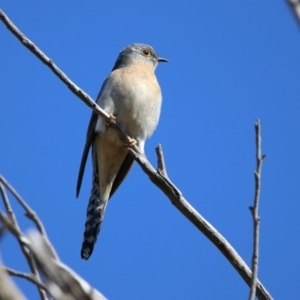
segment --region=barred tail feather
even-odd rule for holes
[[[87,209],[87,216],[83,241],[81,252],[81,257],[87,260],[91,255],[99,233],[101,224],[103,220],[107,204],[112,192],[113,193],[123,180],[127,173],[133,162],[132,160],[125,160],[128,154],[126,149],[101,138],[95,138],[92,150],[93,168],[93,179],[91,195]]]
[[[108,201],[101,201],[100,195],[99,178],[99,173],[98,169],[97,164],[94,164],[93,181],[91,193],[87,209],[87,214],[84,234],[81,251],[81,257],[86,260],[90,257],[93,251],[100,229],[101,224],[103,220],[106,207]]]

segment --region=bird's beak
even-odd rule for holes
[[[168,60],[164,58],[158,57],[157,60],[159,62],[170,62]]]

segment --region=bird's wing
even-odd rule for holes
[[[76,194],[78,198],[84,173],[84,170],[90,148],[93,144],[97,133],[95,132],[98,116],[95,112],[93,112],[88,128],[86,142],[83,152],[78,176]],[[98,95],[97,100],[98,105],[99,105],[109,113],[115,114],[113,113],[115,112],[110,110],[115,106],[110,103],[113,102],[112,95],[113,93],[115,97],[119,97],[119,95],[115,95],[115,91],[112,89],[114,77],[114,75],[112,72],[104,82],[102,87]],[[129,154],[127,154],[125,159],[118,172],[114,180],[110,194],[109,198],[112,196],[123,181],[130,170],[134,162],[133,157]]]
[[[128,153],[125,158],[123,163],[120,168],[117,175],[116,176],[111,189],[109,198],[113,197],[112,196],[118,188],[125,178],[132,167],[134,162],[134,160],[133,156]]]
[[[80,190],[84,173],[84,171],[90,147],[91,147],[94,141],[96,133],[95,130],[96,124],[98,119],[98,115],[94,112],[93,112],[89,123],[86,140],[82,156],[78,175],[76,193],[76,197],[78,197]]]
[[[88,128],[87,137],[82,156],[78,175],[76,193],[76,198],[79,195],[85,168],[86,163],[89,152],[89,150],[93,143],[96,135],[95,129],[98,118],[97,114],[93,112],[90,121]],[[120,185],[121,184],[132,167],[134,162],[134,158],[129,154],[127,154],[126,158],[121,166],[119,171],[114,180],[110,194],[109,198],[111,198]]]

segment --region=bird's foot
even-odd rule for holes
[[[130,141],[124,145],[126,146],[124,147],[132,147],[136,145],[137,143],[138,142],[134,139],[130,139]]]
[[[112,122],[116,120],[116,117],[112,114],[110,114],[109,117],[105,122],[105,123],[108,127]]]

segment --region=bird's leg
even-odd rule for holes
[[[105,123],[108,127],[112,122],[116,120],[116,117],[112,114],[110,114],[109,117],[105,122]]]
[[[137,143],[138,142],[134,139],[130,139],[130,141],[124,145],[126,146],[124,147],[132,147],[136,145]]]

